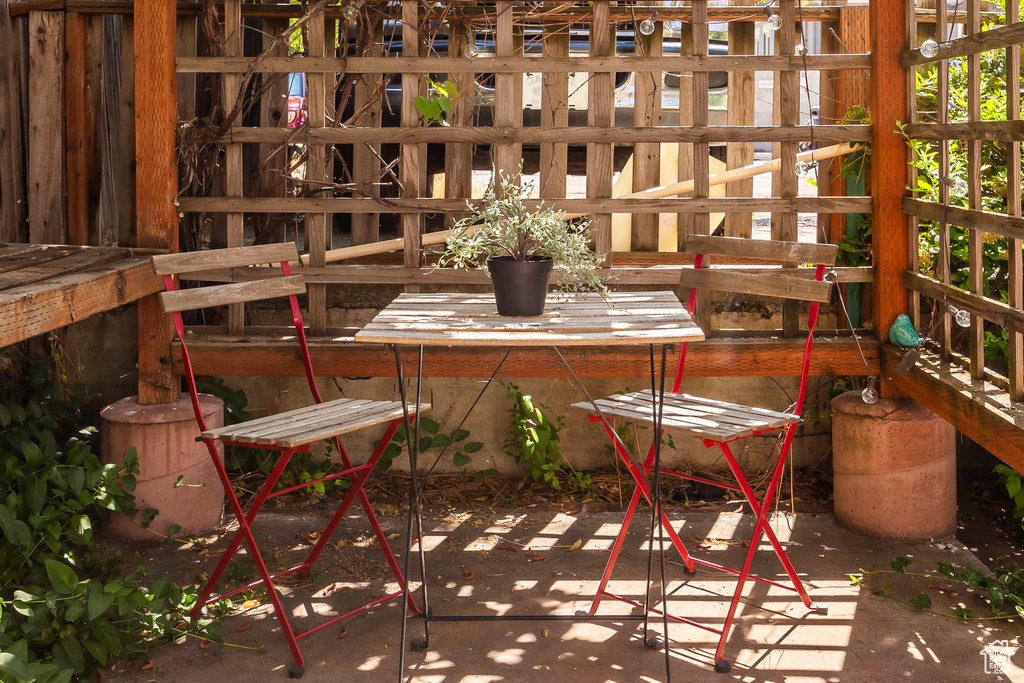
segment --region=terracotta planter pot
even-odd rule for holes
[[[537,316],[543,314],[549,280],[554,265],[550,258],[522,261],[518,261],[507,256],[487,258],[487,266],[494,286],[497,311],[501,316]]]

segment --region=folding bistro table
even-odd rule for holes
[[[653,396],[664,397],[665,360],[668,347],[680,343],[704,340],[704,335],[672,292],[618,292],[548,297],[545,314],[535,317],[504,317],[497,315],[493,294],[440,293],[436,294],[401,294],[354,337],[359,342],[388,344],[394,351],[403,405],[410,405],[404,378],[400,346],[418,346],[418,363],[415,404],[419,402],[422,386],[424,346],[488,346],[513,347],[550,347],[588,401],[595,403],[558,347],[567,346],[649,346],[651,388]],[[588,615],[586,611],[572,615],[485,615],[463,616],[433,614],[429,605],[420,513],[422,484],[417,475],[417,422],[407,423],[407,432],[411,472],[404,576],[408,577],[414,522],[418,541],[425,637],[412,642],[413,647],[424,648],[429,644],[429,622],[434,621],[544,620],[643,620],[647,645],[660,646],[661,640],[647,637],[655,525],[659,527],[659,546],[666,517],[660,506],[660,448],[656,450],[651,480],[632,459],[626,464],[637,485],[653,507],[644,615],[618,616]],[[408,600],[403,617],[399,678],[403,676],[408,610]],[[661,432],[661,401],[651,402],[656,434]],[[509,356],[507,352],[481,391],[481,396]],[[664,595],[664,556],[661,552],[661,588]],[[668,665],[667,622],[663,613],[663,627],[666,632],[666,669]],[[660,344],[660,373],[655,356],[655,346]]]

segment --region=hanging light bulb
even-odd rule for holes
[[[464,47],[463,53],[465,57],[470,59],[474,58],[479,54],[479,50],[475,43],[469,43]]]
[[[807,55],[808,51],[807,47],[803,44],[797,44],[795,50],[795,55],[802,57]]]
[[[645,36],[649,36],[653,34],[656,27],[657,13],[653,13],[650,17],[642,21],[639,25],[638,29],[640,34]]]
[[[920,45],[920,52],[923,57],[931,59],[935,57],[939,52],[940,48],[940,44],[933,39],[927,39]]]
[[[968,191],[968,187],[966,181],[960,177],[955,177],[951,179],[950,188],[950,195],[958,197],[963,197],[967,195]]]
[[[877,403],[879,396],[876,386],[877,378],[872,375],[867,378],[866,386],[864,388],[861,393],[862,400],[867,404],[873,404]]]
[[[963,309],[959,309],[951,305],[947,305],[947,310],[953,317],[958,326],[965,328],[970,327],[971,321],[971,316],[970,312]]]
[[[343,11],[343,16],[346,21],[351,23],[357,21],[359,16],[359,8],[353,3],[346,6]]]
[[[781,16],[769,10],[769,16],[767,21],[767,25],[769,29],[773,31],[777,31],[781,29],[783,22]]]
[[[803,161],[798,161],[793,168],[798,177],[805,177],[811,174],[811,173],[818,165],[816,161],[805,162]]]

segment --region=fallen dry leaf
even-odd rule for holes
[[[581,539],[577,539],[570,547],[569,550],[570,552],[578,550],[581,546],[582,543]]]
[[[337,636],[338,639],[345,638],[348,634],[348,633],[347,629],[342,629],[342,630]]]
[[[468,581],[473,580],[475,575],[473,571],[469,570],[464,570],[463,573],[464,579]]]
[[[243,604],[243,609],[251,609],[257,607],[260,603],[255,600],[246,600]]]
[[[549,630],[544,628],[541,632],[541,636],[544,638],[548,638],[549,636]]]
[[[531,555],[533,556],[528,556],[529,561],[542,561],[546,558],[545,557],[540,555]]]
[[[199,642],[199,648],[204,650],[208,649],[208,642],[204,640],[203,640]]]
[[[393,540],[399,537],[399,533],[393,533],[386,536],[387,540]]]
[[[148,660],[141,668],[141,670],[145,671],[147,670],[151,670],[154,668],[154,664],[152,660]]]
[[[247,623],[237,629],[237,632],[244,632],[251,628],[252,624],[252,622],[247,622]]]
[[[494,550],[500,550],[504,551],[517,552],[518,550],[517,548],[511,545],[505,544],[499,544],[494,547]]]

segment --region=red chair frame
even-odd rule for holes
[[[261,585],[265,587],[295,662],[289,673],[290,678],[301,678],[304,672],[304,659],[297,640],[404,594],[405,578],[363,488],[366,481],[404,420],[402,416],[389,422],[382,437],[364,465],[353,466],[339,435],[331,438],[343,468],[329,475],[277,491],[273,490],[293,454],[309,452],[310,444],[295,449],[226,440],[221,443],[280,452],[275,465],[246,511],[235,494],[217,448],[216,439],[202,436],[196,438],[206,445],[231,508],[239,524],[215,569],[210,575],[190,613],[190,618],[196,619],[206,606]],[[358,499],[399,589],[300,633],[294,632],[273,581],[292,574],[305,578],[331,538],[352,503]],[[267,500],[305,487],[346,476],[352,485],[303,563],[270,574],[250,527]],[[260,577],[244,586],[216,595],[211,594],[243,541],[247,544]],[[208,428],[202,412],[181,313],[176,311],[171,314],[175,331],[181,345],[184,374],[196,419],[201,432],[206,432]],[[294,328],[299,341],[306,379],[315,404],[325,403],[317,386],[302,317],[296,295],[288,295]],[[176,291],[175,275],[164,275],[165,291]],[[283,278],[291,275],[289,261],[284,260],[279,263]],[[416,613],[420,612],[410,592],[408,596],[409,606]]]
[[[780,483],[798,422],[784,426],[760,430],[739,438],[727,440],[701,439],[705,447],[719,447],[738,484],[730,484],[675,471],[661,469],[661,474],[698,482],[740,492],[756,516],[755,526],[742,567],[738,569],[701,559],[691,555],[671,525],[665,511],[661,511],[662,524],[673,546],[679,554],[688,574],[694,573],[698,565],[738,575],[738,580],[723,625],[719,628],[670,613],[665,616],[674,621],[691,625],[720,635],[714,658],[716,671],[723,673],[730,671],[731,665],[724,657],[725,648],[745,584],[748,579],[795,592],[807,608],[819,614],[827,614],[827,607],[812,601],[785,550],[767,521],[769,508]],[[729,444],[745,438],[780,430],[783,440],[770,482],[763,498],[759,501],[738,463]],[[595,615],[603,598],[607,597],[641,608],[644,604],[607,591],[607,587],[641,497],[651,504],[649,488],[638,486],[634,491],[627,507],[623,522],[614,543],[588,614]],[[749,573],[762,535],[766,536],[790,580],[790,585]],[[809,308],[807,337],[804,348],[798,394],[792,413],[799,418],[805,400],[813,343],[813,335],[819,317],[820,303],[812,300]],[[601,423],[622,460],[635,469],[634,460],[608,426],[598,416],[589,415],[591,423]],[[681,387],[688,343],[682,343],[671,394],[678,394]],[[698,287],[692,286],[688,291],[687,310],[694,315],[698,296]],[[653,442],[643,464],[643,472],[649,476],[654,466],[655,451]],[[814,281],[825,281],[826,264],[816,264]],[[705,267],[705,253],[697,253],[693,267],[698,270]],[[651,612],[662,615],[662,610],[650,608]]]

